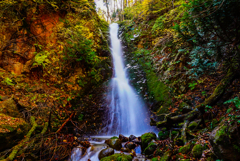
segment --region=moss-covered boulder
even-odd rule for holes
[[[27,133],[30,128],[30,125],[20,118],[16,118],[0,113],[0,151],[4,150],[5,149],[10,148],[15,145],[17,144],[16,140],[18,141],[23,139],[24,137]]]
[[[191,152],[192,156],[196,158],[200,158],[202,156],[202,152],[206,149],[205,148],[204,146],[200,144],[196,144],[193,148]]]
[[[179,149],[179,153],[186,154],[190,152],[194,144],[192,143],[187,143],[187,144],[183,146]]]
[[[154,141],[151,141],[145,149],[144,152],[145,155],[152,155],[157,148],[158,144],[153,140]]]
[[[119,154],[115,154],[107,157],[102,158],[100,161],[132,161],[132,159],[133,159],[131,155]]]
[[[114,154],[114,149],[110,148],[106,148],[106,149],[101,150],[98,156],[99,160],[101,160],[103,158]]]
[[[232,125],[230,125],[227,123],[222,123],[222,124],[214,129],[210,135],[209,139],[211,146],[212,144],[214,154],[224,160],[234,161],[239,160],[240,156],[240,129],[237,125],[237,123]]]
[[[141,148],[143,152],[145,149],[152,140],[156,140],[156,138],[157,138],[155,133],[149,132],[151,133],[146,133],[141,136],[141,143],[142,141]]]
[[[122,143],[120,139],[109,139],[105,140],[105,143],[108,145],[110,145],[108,146],[114,149],[119,150],[122,148],[122,144],[120,143]]]
[[[18,117],[18,118],[22,117],[22,115],[19,111],[16,103],[13,99],[14,98],[11,98],[6,100],[2,102],[1,101],[0,108],[0,113],[6,114],[6,115],[14,117]]]

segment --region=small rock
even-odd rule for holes
[[[99,160],[101,160],[103,158],[114,154],[114,149],[110,148],[106,148],[106,149],[101,150],[98,156]]]
[[[122,143],[120,139],[108,139],[104,141],[106,142],[105,143],[110,146],[110,147],[114,149],[119,150],[122,148],[122,144],[120,143]]]
[[[131,150],[127,148],[123,147],[123,149],[122,147],[120,151],[125,152],[129,152],[127,153],[131,152]]]
[[[129,141],[131,141],[137,138],[135,137],[137,136],[132,135],[129,136]]]
[[[127,142],[129,139],[123,135],[121,134],[120,133],[119,138],[122,142]]]
[[[132,142],[127,142],[125,145],[126,148],[131,149],[135,149],[136,146],[137,145]]]

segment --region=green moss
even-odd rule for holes
[[[120,139],[108,139],[104,142],[108,145],[110,145],[108,146],[114,149],[119,150],[122,148],[122,144],[120,143],[122,143]]]
[[[156,157],[154,158],[152,158],[151,161],[160,161],[160,158]]]
[[[153,153],[156,149],[157,148],[157,144],[154,142],[150,142],[146,148],[145,147],[144,153],[145,155],[149,155],[153,154]]]
[[[192,148],[193,143],[189,143],[185,145],[179,149],[179,153],[186,154],[191,151],[191,146]]]
[[[170,157],[171,157],[172,153],[171,151],[167,151],[167,153],[166,151],[162,157],[161,157],[160,161],[169,161]]]
[[[118,137],[116,136],[114,136],[109,139],[118,139]]]
[[[197,144],[193,147],[192,152],[193,157],[198,158],[200,158],[202,155],[203,150],[205,150],[205,147],[200,144]]]
[[[165,131],[160,131],[158,134],[159,139],[162,140],[167,139],[169,136],[169,132],[167,131],[163,132]]]
[[[132,161],[132,156],[123,154],[116,154],[106,157],[103,158],[99,161]]]
[[[198,124],[198,123],[194,121],[190,123],[188,127],[191,131],[192,130],[199,125]]]
[[[141,146],[142,150],[143,150],[149,145],[147,144],[153,140],[156,140],[156,134],[152,133],[146,133],[141,136],[142,144],[142,148]]]
[[[221,143],[224,139],[227,134],[226,135],[226,130],[227,126],[222,126],[216,133],[214,141],[214,143],[218,144],[216,143]]]

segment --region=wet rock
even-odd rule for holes
[[[142,140],[141,147],[142,151],[146,150],[145,149],[152,140],[156,140],[156,138],[157,138],[155,133],[153,133],[149,132],[151,133],[146,133],[141,136],[141,142]]]
[[[101,160],[103,158],[114,154],[114,149],[110,148],[106,148],[106,149],[101,150],[98,156],[99,160]]]
[[[126,148],[131,149],[135,149],[136,145],[135,143],[131,142],[127,142],[125,145]]]
[[[122,148],[122,144],[120,143],[122,143],[120,139],[108,139],[104,141],[106,142],[105,143],[110,146],[110,147],[114,149],[119,150]]]
[[[123,147],[123,149],[122,147],[120,151],[125,152],[131,152],[131,150],[127,148]]]
[[[239,131],[240,129],[238,126],[237,128],[237,123],[230,126],[226,123],[222,123],[222,124],[214,129],[210,135],[209,140],[210,144],[212,145],[214,154],[224,160],[230,161],[234,161],[239,160],[240,156],[239,150],[240,148],[240,135]]]
[[[27,133],[31,126],[22,119],[20,118],[16,118],[0,113],[0,151],[4,150],[5,149],[10,148],[18,143],[16,142],[20,140],[22,140]],[[17,141],[15,141],[16,139]]]
[[[204,146],[200,144],[196,144],[193,148],[191,153],[193,157],[198,158],[200,158],[202,156],[202,152],[206,149],[205,148]]]
[[[16,102],[12,99],[14,98],[10,98],[6,100],[2,102],[1,101],[0,108],[0,113],[2,113],[12,117],[18,117],[18,118],[22,117],[22,115],[18,110],[18,108]]]
[[[129,139],[123,135],[121,134],[120,133],[119,138],[122,142],[127,142]]]
[[[131,141],[137,138],[136,136],[132,135],[129,136],[129,141]]]
[[[135,139],[131,141],[134,142],[136,144],[141,145],[141,140],[138,138]]]
[[[100,161],[132,161],[132,156],[131,155],[119,154],[115,154],[107,157],[102,158]]]
[[[157,148],[158,145],[154,139],[153,141],[151,141],[145,149],[144,152],[145,155],[152,155]]]

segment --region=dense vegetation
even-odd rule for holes
[[[231,145],[217,138],[223,138],[233,141],[234,135],[239,135],[229,129],[238,129],[239,125],[239,72],[239,43],[240,13],[238,9],[240,5],[239,1],[231,1],[211,0],[205,1],[199,0],[181,1],[183,0],[169,1],[143,0],[135,3],[125,8],[124,13],[125,21],[120,22],[122,39],[132,52],[128,55],[133,77],[141,76],[142,81],[131,82],[149,103],[151,109],[155,114],[151,120],[151,125],[156,126],[162,129],[159,133],[160,140],[157,149],[153,154],[156,160],[173,160],[186,159],[217,160],[215,159],[232,160],[238,158],[239,141],[236,141]],[[182,145],[190,146],[187,151],[182,152]],[[209,150],[204,151],[202,156],[202,151],[212,147],[211,153]],[[228,126],[230,128],[221,131],[224,126]],[[194,150],[201,154],[194,156]],[[199,145],[205,148],[199,148],[203,150],[196,150]],[[135,72],[136,67],[142,72]],[[166,141],[170,141],[165,148]],[[142,71],[145,74],[143,79]],[[158,153],[158,148],[162,153]],[[231,149],[231,152],[226,149]]]
[[[99,128],[102,121],[102,111],[98,111],[101,107],[102,90],[103,82],[111,76],[111,72],[108,42],[108,25],[106,21],[99,18],[96,12],[94,1],[90,0],[76,0],[72,1],[68,0],[64,1],[54,0],[47,1],[43,0],[24,0],[20,1],[10,0],[2,0],[0,4],[0,96],[1,105],[0,110],[1,115],[0,130],[0,160],[4,159],[12,160],[18,156],[18,159],[49,160],[59,160],[68,158],[72,148],[74,139],[73,134],[95,131]],[[12,150],[6,150],[16,145]],[[74,131],[75,126],[80,130]],[[20,144],[16,144],[21,140]]]
[[[120,29],[119,34],[125,47],[126,60],[132,84],[147,103],[152,112],[151,125],[159,128],[158,138],[154,133],[147,133],[138,138],[136,142],[141,142],[142,152],[153,161],[187,160],[202,160],[213,161],[228,160],[235,161],[239,159],[240,143],[239,138],[240,110],[240,88],[239,83],[240,63],[240,1],[234,0],[122,0],[120,9],[115,0],[113,12],[110,13],[110,1],[104,0],[107,7],[106,17],[108,21],[113,20],[119,21]],[[1,0],[0,6],[0,160],[67,160],[73,147],[81,144],[84,151],[90,146],[90,142],[76,141],[86,134],[97,134],[106,122],[105,114],[108,110],[103,99],[106,89],[105,85],[111,74],[111,66],[108,43],[108,25],[101,10],[96,11],[94,0]],[[104,158],[108,160],[132,160],[135,152],[131,151],[131,156],[117,154]],[[121,139],[115,138],[110,138],[118,143],[121,150]],[[130,146],[135,146],[133,142]]]

